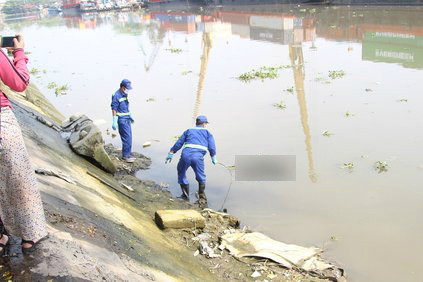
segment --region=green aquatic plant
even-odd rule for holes
[[[294,87],[292,86],[288,88],[283,91],[290,93],[291,94],[295,93],[294,92]]]
[[[408,102],[408,99],[404,98],[400,99],[399,98],[398,102]]]
[[[264,66],[257,70],[252,70],[243,74],[239,75],[238,79],[244,82],[249,82],[253,80],[259,79],[263,81],[266,79],[274,79],[278,77],[278,74],[279,70],[290,67],[291,66],[274,66],[270,67]]]
[[[54,82],[50,82],[47,87],[47,88],[51,90],[52,89],[56,88],[57,86],[58,85]]]
[[[282,110],[286,108],[286,105],[284,101],[281,101],[278,103],[273,104],[274,107],[278,109],[281,109]]]
[[[183,52],[183,50],[179,48],[170,48],[166,49],[166,51],[170,51],[171,53],[178,54],[182,52]]]
[[[193,72],[190,70],[186,70],[188,71],[182,71],[181,74],[185,76]]]
[[[332,80],[336,79],[341,78],[346,75],[345,71],[341,70],[337,70],[335,71],[329,71],[328,75]]]
[[[56,96],[61,95],[66,95],[68,90],[69,90],[69,88],[67,84],[64,85],[56,87],[55,92]]]
[[[40,70],[36,68],[32,68],[30,71],[30,74],[35,75],[39,74],[40,72]]]
[[[347,111],[345,114],[346,117],[350,117],[355,115]]]
[[[350,162],[351,163],[344,163],[342,167],[344,169],[352,170],[354,168],[354,164]]]
[[[388,171],[388,165],[386,161],[378,161],[376,162],[375,162],[374,166],[375,170],[379,173],[386,172]]]
[[[332,132],[325,130],[327,131],[325,131],[321,134],[326,137],[329,137],[333,135],[333,133],[330,133]]]

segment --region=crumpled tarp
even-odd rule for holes
[[[245,233],[239,232],[223,235],[221,238],[223,247],[229,250],[232,255],[238,258],[245,257],[256,257],[267,258],[289,268],[297,267],[306,271],[321,271],[333,267],[333,265],[326,263],[317,256],[322,251],[317,248],[307,248],[291,244],[286,244],[272,239],[259,232]]]

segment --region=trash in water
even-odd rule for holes
[[[149,141],[146,142],[141,145],[145,148],[146,147],[152,146],[150,145],[153,144]]]
[[[373,90],[369,88],[366,88],[365,91],[368,92],[372,92]]]
[[[377,161],[374,166],[376,171],[378,171],[378,173],[387,172],[388,170],[388,165],[386,161]]]
[[[156,99],[151,97],[147,99],[146,98],[146,102],[154,102],[155,100]]]
[[[349,112],[347,112],[346,111],[345,116],[348,117],[354,116],[355,115]]]
[[[404,98],[400,99],[399,98],[398,102],[408,102],[408,99]]]

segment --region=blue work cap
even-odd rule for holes
[[[201,116],[203,115],[199,116],[196,118],[196,122],[197,124],[208,123],[207,117],[205,116]]]
[[[121,83],[121,86],[123,86],[127,89],[130,90],[132,89],[131,82],[127,79],[123,79]]]

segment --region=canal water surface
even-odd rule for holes
[[[5,22],[2,33],[22,32],[26,37],[33,80],[61,112],[68,116],[78,112],[88,114],[105,133],[111,126],[110,100],[121,79],[128,78],[133,82],[134,89],[130,95],[130,105],[134,119],[134,149],[152,157],[153,164],[150,170],[139,172],[139,177],[169,183],[173,195],[180,194],[176,179],[176,159],[170,164],[164,165],[166,154],[178,135],[193,125],[194,117],[199,114],[206,114],[210,120],[209,128],[216,138],[219,162],[233,166],[236,155],[282,154],[296,155],[297,167],[296,182],[233,182],[225,207],[245,224],[274,238],[285,242],[324,248],[327,257],[345,267],[351,281],[423,281],[421,266],[423,262],[423,149],[423,9],[414,7],[298,7],[275,5],[257,6],[236,6],[201,9],[197,7],[165,8],[147,11],[91,14],[76,16],[48,16]],[[221,209],[230,181],[230,173],[222,166],[214,166],[206,156],[207,192],[211,208]],[[256,80],[246,83],[237,79],[242,74],[264,66],[283,66],[275,79]],[[65,95],[58,94],[48,85],[52,82],[70,87]],[[379,173],[374,166],[379,160],[388,170]],[[117,145],[121,142],[108,134],[107,139]],[[195,177],[190,173],[191,186],[196,189]],[[143,149],[142,144],[151,141],[152,146]]]

